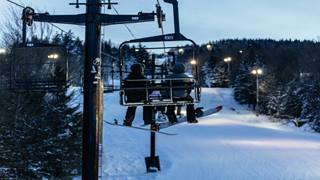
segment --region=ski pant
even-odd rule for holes
[[[186,108],[187,114],[187,120],[188,122],[192,122],[192,121],[196,120],[195,113],[194,104],[188,104]]]
[[[145,124],[150,124],[152,120],[152,107],[150,106],[151,107],[147,106],[144,106],[143,109],[143,119]],[[128,107],[127,110],[126,114],[125,119],[126,120],[130,122],[134,122],[133,121],[135,117],[136,109],[138,107]]]
[[[187,114],[187,121],[190,122],[194,121],[196,119],[195,114],[194,104],[188,104],[186,108]],[[175,115],[175,106],[173,105],[171,105],[167,107],[167,113],[165,113],[169,116]]]
[[[174,111],[175,111],[175,106],[173,105],[169,105],[171,106],[167,106],[167,109],[166,114],[169,120],[169,122],[173,123],[177,122],[177,118]]]

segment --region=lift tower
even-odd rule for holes
[[[96,114],[96,106],[97,84],[101,77],[97,70],[102,63],[99,63],[101,56],[100,40],[101,38],[101,26],[130,23],[134,23],[154,21],[157,13],[144,13],[140,12],[136,15],[118,15],[102,14],[101,9],[101,5],[107,5],[109,6],[117,4],[109,1],[105,3],[101,2],[101,0],[87,0],[86,3],[79,3],[79,0],[74,3],[70,3],[70,5],[75,5],[77,8],[81,5],[86,6],[86,14],[68,15],[50,15],[47,13],[35,13],[34,9],[27,7],[23,10],[22,18],[25,23],[30,26],[33,21],[55,23],[81,25],[85,25],[85,47],[84,70],[84,94],[83,117],[83,139],[82,179],[91,179],[95,180],[98,179],[98,157],[99,127]],[[161,17],[160,19],[165,19]]]

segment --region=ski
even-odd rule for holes
[[[116,126],[120,127],[131,128],[135,129],[140,130],[151,132],[153,132],[165,135],[172,136],[177,135],[179,134],[173,133],[169,133],[158,130],[154,130],[141,127],[133,126],[126,126],[118,123],[118,122],[115,118],[114,122],[111,122],[104,120],[105,123],[109,125]]]

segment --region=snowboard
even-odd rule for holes
[[[104,120],[105,123],[109,125],[116,126],[120,127],[129,128],[140,130],[146,131],[153,132],[160,134],[171,136],[177,135],[179,134],[173,133],[169,133],[161,131],[160,131],[159,127],[158,127],[155,129],[150,129],[141,127],[133,126],[126,126],[118,123],[118,120],[114,119],[114,122],[111,122]],[[156,125],[158,126],[160,125]]]
[[[208,109],[204,111],[203,110],[202,111],[203,107],[197,108],[195,110],[196,116],[197,118],[204,117],[220,112],[223,108],[223,106],[216,106],[218,107]],[[159,124],[159,128],[162,129],[170,127],[187,121],[187,117],[185,116],[181,118],[179,118],[177,122],[173,124],[169,122]]]

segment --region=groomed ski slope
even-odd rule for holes
[[[220,113],[207,117],[199,118],[199,124],[191,124],[183,123],[163,130],[165,131],[180,134],[175,136],[157,135],[157,153],[160,157],[162,172],[147,174],[145,168],[144,157],[149,155],[149,132],[126,128],[104,125],[104,132],[102,162],[102,179],[129,179],[190,180],[242,180],[258,180],[262,179],[269,180],[283,179],[294,180],[320,180],[320,135],[316,134],[298,131],[280,124],[268,122],[267,117],[263,116],[256,117],[254,113],[247,111],[245,106],[238,105],[233,99],[233,93],[231,89],[203,89],[202,102],[198,105],[208,108],[223,104],[224,108]],[[110,121],[114,118],[123,119],[125,114],[126,108],[119,105],[118,93],[105,94],[104,107],[105,111],[104,118]],[[142,111],[139,107],[134,124],[141,125]]]

